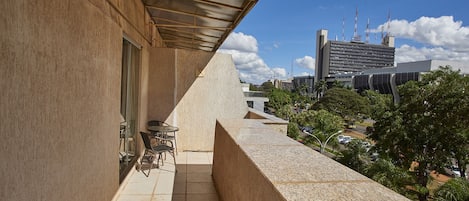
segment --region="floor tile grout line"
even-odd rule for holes
[[[160,174],[160,170],[158,168],[158,173],[156,179],[155,185],[154,185],[151,197],[150,196],[150,201],[154,200],[152,199],[155,198],[156,200],[156,192],[158,184],[159,180],[158,182]],[[153,164],[152,165],[153,167]]]

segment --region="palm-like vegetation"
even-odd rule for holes
[[[469,183],[466,179],[462,178],[456,178],[450,180],[439,188],[435,193],[434,196],[434,201],[465,201],[469,200]]]
[[[401,168],[397,166],[390,161],[385,159],[380,159],[370,165],[365,169],[364,174],[376,181],[389,188],[395,191],[408,197],[412,194],[416,194],[408,187],[414,183],[413,177],[409,174],[411,173],[406,169]]]

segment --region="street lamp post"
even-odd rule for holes
[[[327,144],[330,140],[331,139],[335,136],[343,132],[342,130],[339,131],[331,135],[327,138],[325,142],[323,142],[318,138],[314,135],[313,135],[308,132],[304,132],[308,135],[311,136],[315,139],[317,140],[320,145],[320,153],[324,153],[324,150]]]

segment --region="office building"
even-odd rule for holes
[[[417,81],[421,79],[422,75],[429,72],[437,69],[442,66],[451,66],[453,70],[460,70],[462,74],[469,75],[469,66],[459,62],[439,60],[426,60],[422,61],[408,62],[402,63],[398,63],[396,67],[367,70],[359,73],[351,74],[340,74],[331,76],[325,79],[329,83],[337,80],[350,86],[359,93],[366,90],[374,90],[384,94],[392,94],[395,102],[399,102],[399,94],[397,88],[397,86],[401,85],[409,81]]]
[[[303,88],[303,86],[305,90],[304,92],[308,95],[312,95],[314,92],[314,77],[312,76],[309,75],[305,76],[298,76],[294,77],[292,82],[293,84],[293,89],[297,90]]]
[[[355,40],[350,42],[340,41],[329,41],[327,38],[328,34],[328,30],[320,30],[317,32],[316,47],[316,51],[315,82],[322,80],[331,75],[354,73],[360,72],[371,69],[384,68],[394,66],[394,55],[395,51],[394,44],[394,38],[388,35],[383,38],[383,44],[370,44]]]

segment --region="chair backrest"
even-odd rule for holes
[[[146,149],[152,149],[150,140],[149,135],[149,134],[144,132],[140,132],[142,139],[144,143]]]
[[[167,126],[168,124],[162,121],[156,120],[151,120],[147,122],[147,126]]]

